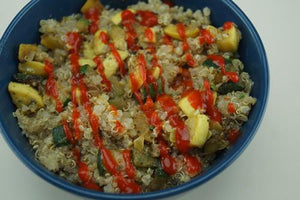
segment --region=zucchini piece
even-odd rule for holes
[[[10,94],[14,104],[18,107],[21,107],[23,104],[28,105],[34,102],[36,103],[38,107],[43,107],[44,105],[43,99],[42,98],[39,94],[37,90],[26,84],[23,84],[14,82],[10,82],[8,86],[8,90]]]
[[[86,13],[90,8],[94,8],[100,10],[98,11],[102,11],[103,10],[103,6],[99,0],[86,0],[86,2],[82,7],[80,11],[83,13]]]
[[[163,169],[162,165],[161,164],[159,160],[157,163],[157,167],[155,173],[155,177],[166,178],[168,178],[169,175],[166,173],[165,172]]]
[[[68,145],[69,143],[66,137],[64,130],[63,125],[62,125],[55,127],[52,131],[53,141],[56,147],[60,147]]]
[[[63,102],[63,108],[64,108],[69,105],[67,104],[72,101],[70,100],[72,99],[68,98]]]
[[[45,34],[41,36],[41,44],[47,48],[52,50],[59,49],[65,49],[66,45],[66,43],[59,37],[52,34]]]
[[[38,48],[37,45],[31,44],[20,44],[19,47],[18,58],[20,62],[22,62],[26,61],[26,57],[32,52],[36,52]]]
[[[23,63],[19,63],[18,68],[19,72],[26,74],[32,75],[43,76],[47,76],[47,74],[45,70],[45,64],[40,62],[34,61],[30,61]]]
[[[210,68],[210,67],[217,68],[218,70],[219,66],[218,65],[214,63],[211,59],[207,59],[201,64],[204,66]]]
[[[97,67],[97,64],[91,59],[80,58],[78,61],[80,66],[89,65],[89,66],[94,68]]]
[[[90,66],[86,64],[86,65],[81,66],[80,69],[80,74],[84,75],[86,72],[86,71]]]
[[[153,167],[157,166],[157,162],[155,158],[152,157],[150,153],[146,150],[145,150],[142,152],[136,149],[134,149],[133,152],[133,164],[137,167]]]
[[[89,28],[90,22],[86,19],[82,17],[82,18],[79,19],[76,24],[76,28],[77,28],[79,32],[86,33],[90,32],[89,31]]]
[[[18,73],[14,75],[14,78],[17,82],[22,83],[28,84],[33,87],[37,87],[42,84],[43,79],[44,81],[43,77],[35,75],[30,75],[22,73]]]
[[[153,84],[149,84],[148,86],[149,92],[150,97],[154,100],[155,100],[156,94],[156,90],[155,92],[154,85]]]
[[[171,24],[172,25],[168,25],[164,30],[164,33],[169,36],[173,38],[178,40],[182,40],[182,39],[179,34],[178,32],[177,25]],[[185,33],[187,38],[190,37],[192,37],[193,38],[198,36],[199,34],[199,30],[198,28],[186,27]]]
[[[102,162],[101,152],[99,149],[97,157],[97,166],[99,173],[100,176],[104,176],[106,172],[105,168]]]
[[[236,91],[243,91],[245,88],[245,86],[240,83],[234,83],[230,81],[226,83],[224,83],[218,88],[218,92],[219,94],[224,95],[231,92]]]
[[[145,140],[143,135],[140,135],[139,137],[134,140],[134,148],[141,152],[143,151],[144,147],[144,140]]]
[[[162,78],[158,78],[160,79],[157,79],[158,89],[158,94],[161,95],[163,94],[163,89],[162,82]]]
[[[225,139],[223,135],[216,134],[214,135],[205,143],[204,150],[205,153],[214,153],[221,150],[225,149],[229,144],[229,142]]]

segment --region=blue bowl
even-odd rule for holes
[[[178,5],[182,5],[186,8],[199,9],[207,6],[211,8],[212,12],[212,21],[214,25],[220,26],[226,21],[232,21],[236,23],[243,34],[243,38],[240,44],[239,52],[245,65],[245,69],[250,75],[255,84],[252,91],[251,95],[257,98],[257,103],[253,108],[249,117],[249,121],[242,127],[243,134],[231,148],[220,156],[216,160],[209,170],[188,182],[179,186],[169,189],[155,192],[136,195],[129,195],[109,194],[88,190],[75,185],[52,173],[47,170],[35,159],[33,151],[26,138],[22,135],[16,119],[12,116],[15,108],[11,101],[7,88],[8,83],[11,81],[12,77],[17,71],[17,66],[18,62],[17,57],[18,47],[20,43],[38,43],[40,38],[38,31],[40,19],[54,18],[59,19],[62,17],[79,11],[85,0],[33,0],[23,8],[11,23],[5,32],[0,43],[0,95],[1,99],[0,110],[0,128],[3,135],[10,147],[23,163],[36,174],[44,179],[60,188],[82,196],[98,199],[152,199],[165,197],[177,194],[191,189],[204,183],[218,174],[231,164],[243,151],[252,139],[262,119],[266,106],[269,89],[269,75],[267,59],[263,45],[258,34],[250,21],[242,11],[230,0],[220,0],[216,1],[206,0],[173,1]],[[121,1],[101,0],[105,5],[109,4],[113,7],[124,8],[128,5],[138,2],[134,0]]]

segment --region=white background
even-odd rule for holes
[[[254,139],[242,155],[227,169],[215,178],[200,187],[176,197],[169,199],[208,200],[251,200],[255,199],[274,200],[292,200],[300,199],[300,130],[300,105],[300,44],[299,40],[300,34],[300,1],[296,0],[234,0],[255,25],[264,43],[267,53],[270,67],[271,87],[268,107],[263,121]],[[82,200],[83,198],[68,193],[51,185],[34,174],[19,161],[0,135],[0,199],[7,200],[54,200]],[[17,13],[29,0],[0,0],[0,37],[9,23]]]

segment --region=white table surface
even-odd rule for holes
[[[255,199],[274,200],[293,200],[300,199],[300,131],[296,128],[300,123],[300,88],[300,40],[300,0],[234,0],[255,25],[264,43],[268,55],[271,77],[271,87],[268,106],[264,119],[255,137],[247,149],[232,165],[219,175],[202,186],[170,199],[209,200],[251,200]],[[63,200],[82,200],[83,198],[76,196],[55,187],[40,178],[24,166],[11,151],[0,135],[0,199],[7,200]],[[0,0],[0,37],[17,12],[30,0]]]

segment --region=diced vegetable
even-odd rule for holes
[[[85,4],[83,6],[80,11],[83,13],[86,13],[90,8],[94,8],[99,10],[102,11],[103,7],[103,6],[99,0],[87,0]]]
[[[109,103],[114,106],[118,109],[121,110],[125,107],[126,107],[127,103],[121,96],[117,96],[108,100]]]
[[[68,104],[68,103],[72,101],[70,100],[72,99],[68,98],[63,102],[63,107],[65,108]]]
[[[107,58],[105,58],[103,62],[104,70],[104,71],[106,78],[110,78],[112,75],[116,73],[118,68],[119,68],[119,66],[115,58],[111,53]],[[118,51],[119,54],[122,60],[125,60],[128,56],[129,55],[127,51]]]
[[[125,32],[121,27],[117,26],[113,26],[109,32],[110,37],[112,40],[116,48],[120,50],[125,50],[127,49],[126,36]]]
[[[179,100],[178,105],[182,110],[186,116],[193,116],[196,110],[191,104],[189,101],[188,96],[187,96],[183,97],[183,98]]]
[[[56,147],[59,147],[68,145],[69,143],[66,137],[65,132],[63,126],[64,125],[62,125],[55,127],[52,131],[52,133],[53,141]]]
[[[125,92],[124,89],[124,82],[119,81],[117,77],[116,76],[112,76],[110,79],[112,91],[114,97],[123,96]]]
[[[105,168],[102,162],[101,153],[100,149],[98,152],[97,159],[97,166],[99,173],[100,176],[104,176],[106,172]]]
[[[12,98],[13,102],[17,107],[21,107],[23,104],[28,105],[32,103],[33,102],[35,102],[38,107],[43,107],[44,105],[43,99],[42,98],[39,94],[37,90],[26,84],[23,84],[14,82],[10,82],[8,86],[8,90]]]
[[[225,30],[221,32],[222,37],[219,41],[218,39],[217,42],[218,48],[222,51],[229,51],[233,52],[237,51],[239,44],[239,43],[241,39],[241,35],[238,29],[234,26],[232,26],[229,30]]]
[[[214,63],[211,59],[207,59],[201,64],[204,66],[210,68],[210,67],[217,68],[218,70],[219,66],[218,65]]]
[[[236,91],[243,91],[245,88],[245,86],[240,83],[226,82],[228,83],[223,83],[218,89],[218,93],[222,95],[224,95],[231,92]]]
[[[77,21],[76,25],[76,29],[77,28],[79,32],[86,33],[89,31],[89,27],[90,23],[87,19],[83,18],[81,18]]]
[[[32,61],[27,61],[29,62],[21,63],[20,63],[18,67],[19,71],[20,72],[25,74],[34,75],[42,76],[46,76],[47,74],[45,70],[45,64],[40,62]]]
[[[87,65],[84,65],[80,67],[80,74],[84,75],[86,72],[86,70],[91,66]]]
[[[144,137],[145,136],[141,135],[139,137],[134,140],[134,148],[141,152],[143,151],[144,147]]]
[[[47,48],[52,50],[59,49],[64,49],[66,45],[64,41],[63,42],[61,38],[56,36],[52,34],[45,34],[41,36],[41,44]]]
[[[209,119],[206,115],[202,114],[197,114],[197,115],[189,117],[186,122],[187,126],[189,130],[190,136],[190,145],[194,147],[201,147],[205,144],[206,140],[210,137],[209,128]]]
[[[142,152],[141,152],[138,150],[134,149],[133,152],[133,164],[137,167],[155,167],[157,164],[157,162],[155,158],[153,158],[149,152],[145,150]]]
[[[210,128],[210,129],[218,131],[218,132],[222,132],[223,131],[223,127],[222,126],[219,122],[212,120],[211,120],[209,124]]]
[[[95,59],[93,58],[97,56],[96,55],[93,49],[93,45],[91,43],[85,42],[83,44],[83,52],[84,58],[92,60]]]
[[[33,87],[36,87],[42,84],[42,82],[44,79],[43,77],[35,75],[30,75],[22,73],[18,73],[14,75],[14,78],[17,82],[22,83],[28,84]]]
[[[122,21],[122,12],[120,12],[116,14],[111,18],[111,20],[115,25],[120,25]],[[129,10],[133,13],[136,13],[136,11],[132,9],[127,9]]]
[[[164,171],[160,162],[158,160],[157,166],[157,170],[156,168],[155,175],[156,177],[167,178],[168,176],[168,174],[164,172]]]
[[[204,148],[204,152],[207,153],[214,153],[220,150],[222,150],[226,148],[229,144],[229,142],[225,139],[223,135],[217,134],[215,134],[205,143]]]
[[[107,34],[107,31],[105,30],[98,30],[95,34],[93,40],[93,48],[96,55],[107,53],[109,50],[108,46],[104,43],[101,41],[100,37],[101,33],[103,33]]]
[[[156,41],[156,34],[153,28],[147,28],[145,31],[144,35],[145,37],[145,42],[152,43],[156,43],[157,39]]]
[[[151,72],[152,76],[156,79],[158,79],[161,73],[161,68],[157,66],[153,68]]]
[[[163,87],[162,82],[162,78],[158,78],[160,79],[157,79],[158,90],[158,94],[160,95],[163,94]]]
[[[182,40],[182,39],[179,34],[178,31],[177,26],[172,24],[170,25],[169,25],[164,29],[164,33],[173,38],[178,40]],[[186,27],[186,29],[185,33],[187,38],[189,37],[193,37],[193,38],[197,36],[198,36],[199,32],[199,29],[198,28]]]
[[[95,62],[91,59],[80,58],[78,61],[80,66],[83,66],[88,65],[90,67],[95,68],[97,66]]]
[[[37,45],[31,44],[20,44],[19,48],[18,57],[19,61],[23,62],[25,61],[27,56],[32,52],[38,51],[36,50],[38,49]]]

